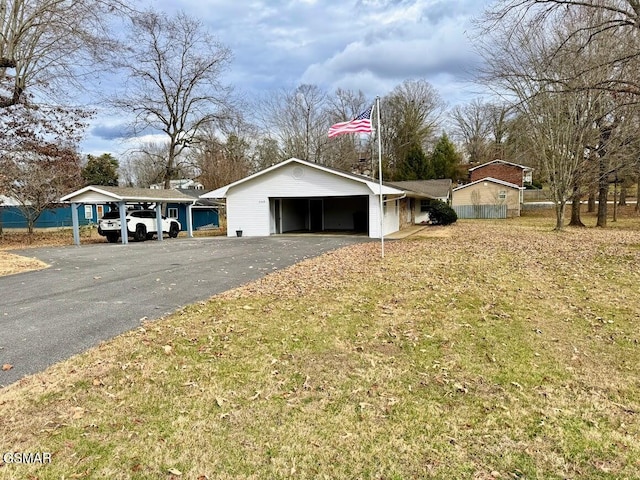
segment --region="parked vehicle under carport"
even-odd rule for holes
[[[153,236],[158,234],[156,214],[155,210],[134,210],[128,212],[126,216],[127,228],[127,233],[137,241],[142,241],[153,238]],[[106,237],[109,243],[115,243],[120,239],[121,231],[120,214],[118,210],[114,210],[106,213],[99,221],[98,230],[99,234]],[[166,233],[171,238],[176,238],[181,230],[181,226],[177,219],[162,216],[161,220],[162,226],[162,231],[160,235]]]

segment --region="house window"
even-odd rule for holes
[[[84,216],[86,220],[92,220],[93,216],[93,209],[92,205],[85,205],[84,208]]]
[[[428,212],[429,210],[429,204],[430,204],[429,200],[424,200],[424,199],[420,201],[420,211],[423,212]]]
[[[168,212],[168,216],[172,218],[177,218],[178,216],[178,209],[174,207],[170,207],[167,211]]]
[[[501,200],[506,200],[507,198],[507,191],[505,190],[500,190],[498,193],[498,199]]]

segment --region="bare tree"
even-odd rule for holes
[[[446,107],[446,103],[432,85],[424,79],[419,80],[407,80],[395,87],[393,91],[382,99],[382,117],[381,134],[384,145],[383,150],[388,158],[387,162],[391,175],[399,163],[405,160],[410,150],[418,146],[424,151],[428,151],[438,132],[440,123]]]
[[[189,155],[190,160],[201,183],[208,189],[215,189],[238,180],[248,175],[252,170],[252,160],[255,148],[252,141],[256,136],[255,127],[245,122],[239,114],[217,129],[210,125],[203,127]]]
[[[510,97],[516,110],[524,117],[527,130],[532,138],[535,151],[547,176],[557,208],[557,228],[562,228],[564,204],[569,197],[573,199],[572,224],[579,225],[579,206],[582,195],[590,189],[588,172],[595,172],[599,191],[598,226],[606,226],[606,210],[610,176],[624,160],[625,112],[633,101],[628,101],[629,94],[623,94],[608,87],[631,78],[630,64],[632,56],[625,65],[615,60],[621,58],[629,46],[618,41],[623,32],[614,13],[608,9],[594,9],[595,2],[586,2],[582,7],[571,1],[573,9],[560,11],[548,5],[540,7],[543,2],[530,2],[525,0],[517,4],[511,2],[498,18],[499,22],[492,25],[492,32],[483,43],[489,67],[484,78]],[[593,29],[607,25],[606,34]],[[590,165],[595,160],[599,166],[594,170]],[[546,119],[544,125],[538,121],[542,118]]]
[[[25,94],[33,89],[40,95],[58,98],[70,94],[69,84],[79,87],[85,74],[96,71],[97,65],[96,60],[106,52],[113,50],[113,42],[110,38],[108,24],[115,14],[129,9],[118,0],[0,0],[0,18],[2,22],[0,33],[0,109],[26,102]]]
[[[567,46],[577,54],[581,54],[592,44],[616,38],[620,47],[612,49],[607,56],[601,56],[599,63],[587,62],[575,69],[553,79],[557,83],[561,83],[568,87],[576,88],[574,80],[584,76],[593,70],[600,70],[604,65],[619,73],[608,77],[596,75],[590,84],[581,84],[580,88],[602,90],[612,92],[640,95],[640,81],[636,73],[638,60],[640,56],[639,40],[640,26],[640,3],[636,0],[500,0],[490,7],[479,21],[479,28],[486,33],[498,26],[502,29],[507,25],[514,30],[526,27],[535,30],[544,29],[548,22],[560,18],[566,18],[568,13],[588,18],[589,22],[566,23],[568,28],[564,36],[564,41],[557,44],[548,53],[550,59],[557,57],[566,58]],[[537,79],[542,82],[547,78],[543,76]]]
[[[450,115],[453,121],[454,129],[454,135],[461,141],[468,156],[469,163],[474,164],[479,164],[488,161],[489,148],[488,147],[491,128],[491,120],[489,116],[489,104],[479,99],[475,99],[463,106],[458,105],[453,108]]]
[[[82,185],[82,181],[79,155],[72,146],[61,146],[54,144],[35,141],[23,142],[21,149],[3,153],[0,157],[0,181],[2,189],[19,204],[18,208],[27,222],[28,234],[32,234],[37,220],[46,209],[58,203],[59,198]]]
[[[573,197],[578,174],[585,165],[585,148],[596,143],[594,122],[602,116],[600,97],[602,93],[579,88],[592,79],[584,76],[576,78],[570,88],[554,79],[567,78],[577,66],[575,59],[554,56],[558,44],[565,40],[563,19],[552,19],[540,30],[531,30],[526,24],[515,27],[510,24],[494,29],[491,38],[487,38],[483,50],[488,66],[483,80],[491,84],[509,97],[525,126],[531,144],[551,190],[551,196],[556,208],[556,229],[563,229],[565,207],[569,199]]]
[[[329,121],[327,117],[327,94],[316,85],[303,84],[291,90],[283,89],[271,93],[259,101],[260,122],[265,136],[277,139],[281,147],[284,158],[295,157],[321,164],[326,163],[326,153],[328,142],[326,134],[329,127]]]
[[[146,188],[153,184],[164,184],[166,171],[166,159],[168,155],[168,144],[165,142],[149,141],[140,145],[139,148],[129,153],[120,165],[119,170],[121,181],[124,185]],[[175,159],[172,179],[192,178],[196,175],[195,171],[185,155]]]
[[[375,169],[373,165],[372,142],[373,136],[347,135],[343,135],[332,138],[328,145],[327,160],[328,165],[345,170],[352,170],[364,174],[372,174]],[[334,93],[328,96],[328,113],[330,124],[346,121],[354,118],[373,104],[372,100],[366,98],[362,91],[356,91],[337,89]]]
[[[229,65],[232,51],[214,39],[201,22],[181,12],[174,16],[150,11],[133,15],[127,41],[128,49],[119,64],[129,77],[125,89],[112,100],[113,105],[127,112],[133,113],[132,127],[135,134],[152,131],[161,131],[166,135],[168,147],[164,165],[163,181],[167,189],[176,174],[176,160],[194,141],[202,127],[227,117],[231,105],[230,88],[222,83],[222,74]]]

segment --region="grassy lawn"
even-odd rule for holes
[[[502,221],[466,221],[386,244],[386,258],[380,260],[378,243],[350,246],[271,274],[264,279],[187,308],[0,390],[0,451],[52,452],[52,462],[44,465],[0,465],[0,479],[163,479],[299,478],[416,479],[632,479],[640,472],[640,301],[640,219],[632,215],[604,230],[591,228],[552,232],[553,220],[538,216]]]

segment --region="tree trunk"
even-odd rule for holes
[[[595,193],[591,192],[588,197],[587,208],[587,212],[590,213],[594,213],[596,210],[596,197]]]
[[[574,188],[572,199],[571,218],[568,226],[585,227],[584,223],[581,220],[581,199],[582,197],[579,192],[579,188],[575,185]]]
[[[554,230],[559,231],[563,230],[564,226],[565,210],[566,204],[566,200],[561,201],[556,203],[556,225]]]
[[[626,198],[627,196],[628,189],[627,185],[623,182],[621,186],[620,191],[618,202],[619,207],[620,206],[626,206],[627,204]]]
[[[608,179],[607,162],[602,156],[599,160],[599,170],[598,193],[598,199],[597,222],[596,226],[604,228],[607,226],[607,210],[608,192],[609,188]]]
[[[608,190],[608,185],[605,178],[605,185],[601,185],[599,189],[598,198],[597,222],[596,226],[604,228],[607,226],[607,212]],[[600,183],[602,184],[602,180]]]
[[[617,204],[618,188],[618,184],[617,177],[614,186],[613,207],[613,217],[612,221],[617,223]]]
[[[640,212],[640,173],[638,176],[636,188],[636,201],[635,212]]]

